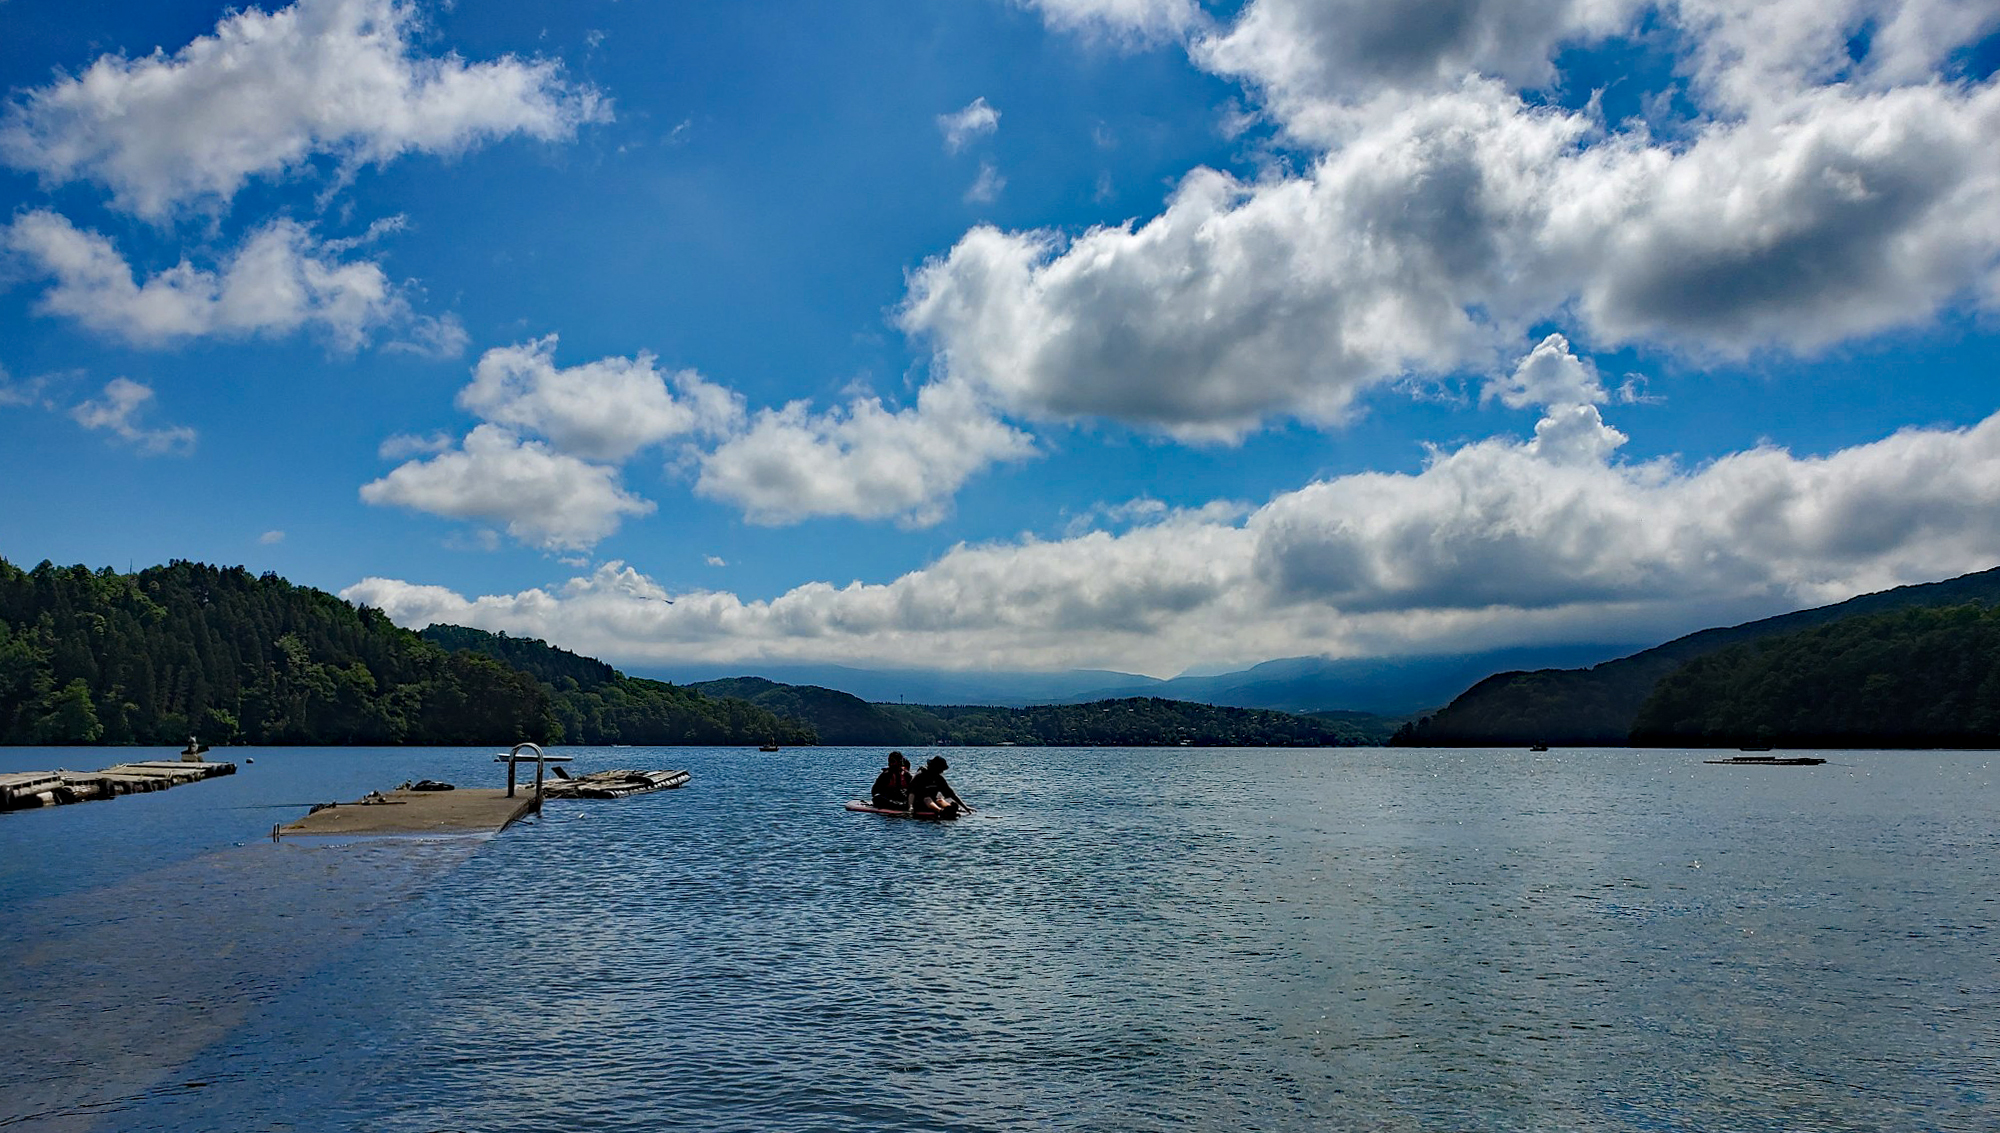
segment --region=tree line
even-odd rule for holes
[[[1732,647],[1698,658],[1661,680],[1641,709],[1631,731],[1632,743],[1654,745],[1821,747],[1990,747],[2000,744],[2000,607],[1969,604],[1942,608],[1918,608],[1848,619],[1831,625]]]
[[[397,627],[382,612],[267,574],[178,560],[130,574],[45,563],[25,571],[0,558],[0,744],[176,744],[196,734],[207,744],[408,744],[561,743],[740,744],[813,741],[812,728],[740,700],[719,700],[665,683],[624,677],[609,666],[532,641],[470,631],[426,637]]]

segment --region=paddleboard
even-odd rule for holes
[[[882,808],[874,806],[868,802],[860,800],[852,800],[845,804],[845,809],[852,812],[876,814],[888,817],[913,819],[927,821],[941,821],[953,819],[957,815],[913,812],[900,809]]]

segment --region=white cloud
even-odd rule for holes
[[[1605,392],[1594,363],[1573,353],[1565,336],[1553,332],[1521,359],[1509,377],[1489,382],[1481,395],[1486,398],[1497,398],[1510,408],[1547,407],[1596,404],[1605,400]]]
[[[378,455],[384,460],[404,460],[411,456],[441,453],[454,447],[454,439],[440,432],[425,437],[406,434],[397,434],[385,439],[378,448]]]
[[[1474,76],[1501,80],[1513,88],[1544,88],[1557,78],[1551,57],[1565,43],[1594,41],[1627,29],[1634,17],[1652,6],[1643,0],[1416,0],[1390,5],[1363,0],[1253,0],[1230,28],[1202,37],[1189,48],[1196,61],[1213,72],[1240,79],[1260,93],[1267,108],[1296,136],[1319,142],[1332,142],[1353,127],[1352,108],[1391,91],[1443,92]]]
[[[719,556],[711,555],[704,555],[704,562],[708,565],[714,567],[725,567],[729,564]]]
[[[39,378],[28,381],[17,381],[9,374],[4,366],[0,366],[0,407],[15,406],[33,406],[52,407],[45,397],[46,380]]]
[[[1757,117],[1712,125],[1690,143],[1669,145],[1633,135],[1604,136],[1592,116],[1537,107],[1485,80],[1416,99],[1389,99],[1366,127],[1300,174],[1247,183],[1211,169],[1191,173],[1155,219],[1074,236],[979,227],[913,275],[900,323],[930,343],[947,370],[1014,412],[1048,418],[1113,417],[1190,440],[1235,439],[1275,416],[1337,423],[1362,391],[1412,375],[1489,370],[1528,327],[1574,309],[1593,344],[1653,343],[1698,356],[1741,357],[1767,348],[1807,353],[1870,333],[1922,324],[1960,296],[1981,297],[2000,266],[2000,86],[1933,83],[1867,95],[1829,87]]]
[[[476,366],[473,381],[458,394],[458,406],[490,422],[545,437],[557,450],[587,459],[615,463],[623,461],[642,448],[680,435],[722,435],[740,427],[744,414],[741,397],[688,371],[663,376],[650,353],[633,358],[609,357],[562,370],[555,365],[556,335],[487,351]]]
[[[825,515],[899,519],[909,525],[929,525],[943,517],[947,501],[968,478],[994,462],[1027,458],[1034,450],[1030,437],[996,419],[985,405],[965,386],[945,381],[922,389],[915,406],[891,413],[874,397],[857,397],[843,409],[812,417],[803,401],[757,414],[747,430],[701,458],[697,494],[741,506],[752,523],[783,524]]]
[[[110,189],[116,208],[158,220],[187,202],[227,202],[251,178],[284,175],[325,154],[350,170],[412,153],[453,154],[515,134],[546,140],[567,139],[583,123],[609,118],[608,104],[592,88],[564,83],[557,62],[510,57],[470,64],[453,54],[425,56],[414,51],[415,5],[391,0],[303,0],[278,12],[238,11],[171,56],[159,51],[137,59],[105,54],[80,73],[31,90],[10,107],[0,131],[0,158],[55,185],[85,179]]]
[[[1955,52],[2000,24],[2000,8],[1962,0],[1643,4],[1636,0],[1427,0],[1391,7],[1354,0],[1251,0],[1226,28],[1177,18],[1197,64],[1244,82],[1304,155],[1252,182],[1197,168],[1151,220],[1077,234],[978,227],[912,275],[900,325],[930,343],[944,371],[1014,414],[1041,419],[1111,418],[1193,441],[1232,441],[1278,417],[1335,425],[1367,390],[1414,377],[1491,372],[1535,324],[1567,320],[1593,348],[1642,343],[1698,358],[1741,358],[1768,350],[1807,354],[1883,331],[1923,325],[1955,303],[1993,305],[2000,292],[2000,81],[1962,82],[1943,74]],[[1637,33],[1647,19],[1681,35],[1643,33],[1680,51],[1700,108],[1667,135],[1532,100],[1521,91],[1562,82],[1553,62],[1564,48]],[[1174,9],[1171,4],[1040,3],[1052,26],[1137,26]]]
[[[1993,270],[2000,257],[2000,84],[1965,88],[1939,82],[1864,95],[1837,87],[1814,91],[1740,121],[1712,126],[1690,145],[1672,149],[1626,142],[1596,147],[1555,168],[1540,249],[1574,295],[1595,334],[1604,342],[1647,341],[1737,357],[1768,346],[1805,353],[1895,327],[1921,325]]]
[[[971,140],[994,133],[998,127],[1000,112],[988,104],[982,95],[957,112],[937,116],[937,123],[943,136],[946,152],[954,154],[960,152]]]
[[[447,312],[444,316],[412,316],[402,330],[403,337],[384,343],[383,350],[392,353],[405,353],[438,360],[456,358],[462,355],[471,339],[456,314]]]
[[[986,204],[995,201],[1006,185],[1006,180],[991,161],[982,161],[978,176],[963,196],[967,203]]]
[[[70,411],[71,418],[86,429],[108,432],[144,453],[185,455],[193,450],[196,440],[195,430],[184,426],[147,427],[140,422],[156,396],[149,386],[121,377],[112,380],[105,386],[101,398],[80,403]]]
[[[616,469],[591,464],[490,424],[476,427],[457,448],[402,465],[360,489],[361,498],[369,504],[392,505],[446,517],[502,525],[516,540],[548,550],[585,550],[615,533],[625,517],[651,514],[656,505],[622,490]]]
[[[1137,46],[1176,39],[1206,24],[1206,17],[1197,0],[1018,0],[1039,10],[1048,26],[1126,45]]]
[[[343,351],[359,348],[380,328],[421,324],[377,263],[338,260],[299,223],[282,218],[256,229],[214,269],[199,268],[187,260],[138,282],[132,268],[107,237],[78,228],[53,211],[33,209],[0,230],[0,246],[54,284],[37,303],[39,312],[69,317],[86,326],[139,345],[159,345],[192,338],[279,335],[310,327]]]
[[[416,627],[434,619],[538,636],[622,663],[666,660],[846,660],[853,663],[998,668],[1105,667],[1170,675],[1199,660],[1252,662],[1287,655],[1449,652],[1535,640],[1631,640],[1989,567],[2000,561],[2000,414],[1968,429],[1915,429],[1819,457],[1763,447],[1689,469],[1664,461],[1622,465],[1611,458],[1623,436],[1599,421],[1595,406],[1572,406],[1545,419],[1534,441],[1495,438],[1437,454],[1416,474],[1363,473],[1312,483],[1246,513],[1229,507],[1168,514],[1124,532],[953,548],[933,563],[885,584],[812,582],[765,601],[705,590],[671,595],[627,565],[612,562],[557,589],[466,599],[445,589],[371,578],[342,593]]]
[[[1153,426],[1189,440],[1235,439],[1275,414],[1329,424],[1341,419],[1359,391],[1400,376],[1489,364],[1504,337],[1490,322],[1506,310],[1474,314],[1479,302],[1523,303],[1537,288],[1516,270],[1546,166],[1568,149],[1580,126],[1558,117],[1520,114],[1470,94],[1385,125],[1382,135],[1323,159],[1310,176],[1247,185],[1223,173],[1199,169],[1182,183],[1161,215],[1142,225],[1093,229],[1071,240],[1049,232],[1010,233],[982,226],[914,274],[900,319],[905,330],[928,338],[951,373],[991,393],[1011,410],[1045,418],[1107,417]]]
[[[519,541],[548,550],[586,550],[615,532],[626,515],[650,514],[656,506],[620,487],[618,466],[644,448],[678,437],[729,438],[745,428],[742,397],[689,371],[663,375],[654,356],[609,357],[565,369],[555,365],[556,335],[486,351],[456,403],[484,421],[458,446],[445,434],[390,436],[379,448],[383,459],[412,460],[362,488],[363,499],[449,517],[500,523]]]
[[[282,530],[273,529],[265,531],[257,538],[260,545],[276,545],[282,543],[286,537],[286,533]]]

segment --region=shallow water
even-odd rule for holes
[[[1114,749],[949,751],[953,780],[981,813],[942,827],[843,812],[880,766],[880,750],[572,749],[578,768],[688,766],[689,788],[625,800],[560,802],[497,837],[275,846],[260,836],[309,804],[424,775],[484,786],[500,780],[489,750],[263,750],[237,777],[103,803],[0,816],[0,958],[12,986],[0,1014],[1,1128],[123,1130],[1162,1129],[1611,1130],[1982,1129],[2000,1128],[2000,971],[1993,932],[2000,877],[1992,753],[1838,753],[1817,769],[1712,767],[1690,752]],[[12,751],[8,765],[109,765],[131,752]]]

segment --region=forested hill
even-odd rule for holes
[[[1089,703],[1022,707],[874,704],[838,690],[781,684],[761,678],[739,677],[690,685],[712,695],[736,696],[810,723],[824,743],[866,745],[1174,746],[1348,746],[1381,743],[1394,721],[1357,712],[1307,717],[1278,711],[1223,707],[1152,697],[1106,699]]]
[[[1702,631],[1631,656],[1586,669],[1499,673],[1475,685],[1437,713],[1404,728],[1391,742],[1423,746],[1516,744],[1621,745],[1630,741],[1641,708],[1664,679],[1694,660],[1729,647],[1867,615],[1916,608],[2000,604],[2000,567],[1936,583],[1904,587],[1862,596],[1838,604],[1801,611],[1736,626]]]
[[[1151,697],[1106,700],[1074,705],[1045,705],[1014,708],[964,706],[877,706],[904,716],[914,728],[941,744],[975,746],[1002,744],[1069,746],[1354,746],[1380,743],[1381,737],[1347,719],[1295,715],[1278,711],[1217,706]]]
[[[1993,747],[2000,743],[2000,608],[1971,604],[1965,606],[1918,608],[1850,618],[1824,626],[1734,646],[1695,659],[1662,680],[1640,710],[1631,735],[1634,743],[1659,745],[1813,747]]]
[[[486,655],[532,674],[551,696],[551,711],[563,742],[664,745],[709,744],[759,745],[767,743],[810,744],[819,740],[811,725],[736,696],[711,696],[698,689],[624,675],[605,663],[557,648],[534,638],[517,638],[459,626],[435,625],[422,630],[422,638],[439,646]]]
[[[268,574],[180,561],[130,574],[42,564],[26,572],[0,559],[0,744],[182,744],[191,733],[212,744],[508,744],[529,738],[545,742],[758,743],[775,737],[809,741],[811,731],[742,701],[721,701],[654,682],[625,680],[600,663],[518,639],[494,638],[475,650],[462,638],[441,646],[393,625],[383,614]]]

